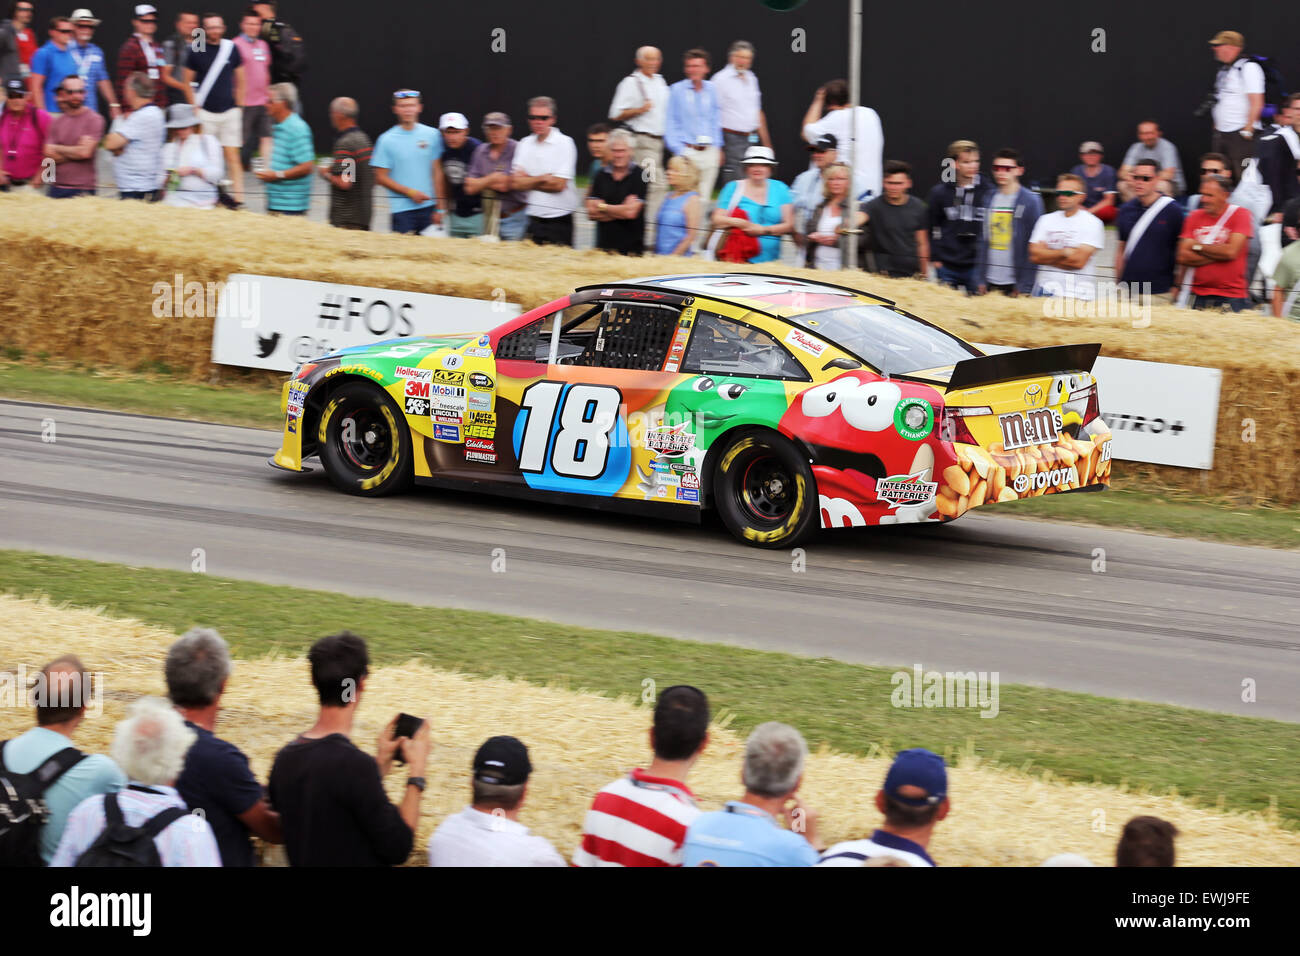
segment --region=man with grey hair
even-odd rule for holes
[[[267,111],[272,121],[272,150],[270,168],[258,171],[256,175],[266,184],[267,210],[273,214],[302,216],[306,214],[310,204],[312,179],[311,175],[316,161],[311,131],[308,125],[295,111],[297,100],[297,90],[291,83],[277,83],[269,86]]]
[[[186,753],[197,737],[172,706],[162,698],[148,697],[135,701],[126,719],[118,723],[109,753],[122,768],[131,782],[122,792],[93,796],[81,802],[71,814],[50,866],[74,866],[87,854],[85,865],[98,865],[110,857],[118,860],[117,865],[141,865],[134,844],[140,830],[152,837],[159,864],[176,867],[220,867],[221,860],[212,828],[201,814],[190,814],[174,784],[184,764]],[[122,862],[128,855],[133,862]]]
[[[596,223],[596,249],[630,255],[641,255],[643,250],[644,221],[647,187],[639,166],[630,161],[634,143],[632,135],[627,130],[614,130],[608,137],[609,164],[601,168],[592,181],[586,207],[588,218]]]
[[[255,863],[250,833],[270,843],[283,843],[279,814],[272,810],[251,770],[246,756],[234,745],[215,736],[214,731],[231,665],[227,644],[217,631],[207,628],[193,628],[176,641],[169,650],[164,666],[169,698],[197,738],[187,754],[184,766],[175,786],[191,810],[201,810],[212,827],[224,867],[249,867]]]
[[[162,180],[161,156],[165,133],[165,115],[153,102],[154,83],[146,74],[137,72],[130,76],[124,85],[124,96],[128,112],[114,121],[101,146],[114,155],[114,177],[121,199],[148,200],[153,198]]]
[[[532,834],[519,821],[519,812],[526,798],[527,782],[532,770],[527,747],[515,737],[495,735],[478,749],[472,764],[472,805],[445,819],[431,837],[428,846],[429,865],[434,867],[491,866],[566,866],[565,861],[545,838]]]
[[[334,142],[332,163],[320,167],[319,174],[330,186],[330,202],[329,223],[336,227],[358,230],[370,230],[372,217],[373,173],[369,166],[374,144],[358,126],[359,108],[355,100],[348,97],[338,97],[331,102],[329,111],[331,124],[338,134]]]
[[[796,798],[809,748],[797,730],[780,722],[766,722],[755,729],[748,738],[742,773],[745,792],[739,801],[729,801],[722,810],[700,815],[688,828],[683,851],[683,866],[811,866],[817,863],[822,846],[817,835],[817,814]],[[789,829],[782,829],[776,818],[784,818]]]
[[[667,189],[666,175],[663,170],[669,87],[659,71],[663,60],[661,50],[652,46],[643,46],[637,49],[635,56],[636,69],[618,83],[608,111],[608,118],[615,127],[628,129],[635,136],[634,161],[648,177],[647,204],[647,221],[653,223]]]
[[[509,189],[527,193],[528,238],[540,244],[573,245],[573,213],[577,206],[577,195],[572,182],[576,174],[577,150],[573,140],[556,128],[557,112],[555,101],[546,95],[529,99],[527,116],[531,133],[516,147]]]
[[[728,49],[728,65],[715,73],[712,79],[717,95],[724,147],[723,164],[719,181],[720,186],[743,176],[743,159],[746,149],[752,145],[772,146],[761,101],[761,92],[757,76],[751,71],[756,51],[752,44],[743,40],[736,40]]]

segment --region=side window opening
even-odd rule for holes
[[[740,375],[809,381],[809,375],[787,350],[768,333],[743,323],[701,310],[697,314],[694,331],[682,365],[682,372],[705,374]]]

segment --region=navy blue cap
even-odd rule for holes
[[[924,748],[912,748],[898,753],[887,775],[883,788],[887,797],[902,804],[913,807],[924,807],[938,804],[946,797],[947,781],[945,765],[942,757]],[[898,793],[899,789],[906,786],[919,787],[926,795],[921,797],[905,796]]]
[[[508,736],[496,736],[485,742],[476,753],[473,763],[474,778],[484,783],[509,786],[517,785],[525,782],[532,770],[526,746],[516,738]]]

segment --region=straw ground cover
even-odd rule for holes
[[[1300,823],[1300,746],[1294,725],[1024,686],[1001,686],[998,717],[985,720],[976,708],[892,708],[890,669],[657,637],[651,635],[580,628],[489,613],[430,608],[174,572],[135,568],[0,550],[0,580],[5,591],[21,596],[45,595],[55,602],[94,608],[176,632],[198,624],[217,626],[245,661],[272,655],[299,657],[316,637],[347,628],[366,636],[377,664],[396,665],[415,660],[428,667],[480,677],[501,677],[550,688],[640,698],[647,678],[661,687],[682,682],[700,685],[740,735],[767,719],[782,719],[800,728],[814,749],[825,746],[846,754],[872,755],[918,744],[952,756],[965,751],[986,767],[1027,769],[1077,783],[1109,785],[1167,795],[1171,788],[1204,806],[1263,812],[1291,829]],[[65,649],[52,633],[27,646],[29,655]],[[506,729],[499,723],[483,724],[484,736]],[[515,710],[499,703],[501,715]]]
[[[476,746],[493,733],[511,733],[529,744],[534,770],[523,820],[568,856],[578,844],[582,818],[592,796],[605,782],[645,762],[649,711],[636,696],[613,699],[588,692],[501,678],[475,678],[411,659],[373,668],[358,710],[353,740],[369,752],[386,718],[402,710],[430,718],[433,747],[413,862],[425,862],[424,847],[437,823],[467,803],[469,765]],[[1300,834],[1279,828],[1267,816],[1223,813],[1174,797],[1145,795],[1108,787],[1081,785],[989,766],[971,755],[956,755],[949,786],[955,810],[936,830],[931,853],[946,865],[1033,865],[1058,852],[1078,852],[1103,865],[1111,864],[1120,828],[1133,815],[1152,814],[1174,821],[1181,831],[1177,855],[1181,865],[1297,865],[1300,861]],[[128,703],[142,694],[165,694],[161,665],[173,631],[91,611],[0,595],[0,668],[12,673],[20,663],[33,670],[56,651],[75,651],[92,670],[102,674],[103,711],[84,723],[75,740],[82,748],[103,753]],[[305,660],[297,654],[248,656],[245,646],[226,691],[217,732],[246,752],[259,779],[266,779],[276,751],[312,722],[315,708]],[[823,837],[832,842],[867,835],[879,822],[869,799],[885,776],[888,755],[855,756],[813,742],[803,790],[804,800],[819,811]],[[744,732],[724,713],[711,727],[711,743],[689,779],[702,807],[713,810],[738,795]],[[31,718],[27,708],[0,709],[0,738],[24,731]],[[397,771],[387,781],[391,797],[398,798],[403,775]]]
[[[66,362],[37,366],[23,362],[0,360],[0,397],[108,409],[125,412],[273,429],[280,428],[279,395],[281,377],[263,373],[241,376],[241,380],[217,387],[195,384],[169,375],[132,373],[101,369],[79,369]],[[1125,462],[1107,495],[1075,495],[1026,500],[1000,505],[997,514],[1102,525],[1179,536],[1288,549],[1300,548],[1300,507],[1274,505],[1239,506],[1225,499],[1205,499],[1172,489],[1153,491],[1150,479],[1140,471],[1131,477]],[[268,380],[255,385],[259,376]]]
[[[144,360],[162,363],[204,381],[210,374],[211,319],[155,317],[155,282],[220,282],[230,273],[243,272],[489,299],[500,296],[530,309],[588,283],[701,268],[688,260],[663,257],[632,258],[515,243],[493,244],[347,232],[316,223],[210,211],[164,208],[95,199],[76,204],[50,203],[37,196],[0,196],[0,294],[12,319],[0,327],[0,345],[129,369]],[[1194,491],[1289,503],[1300,500],[1295,410],[1300,404],[1300,325],[1259,315],[1225,316],[1154,307],[1147,325],[1128,314],[1066,319],[1045,318],[1042,301],[991,296],[974,299],[926,283],[845,273],[835,277],[897,300],[907,308],[975,341],[1026,346],[1098,341],[1109,356],[1220,367],[1223,371],[1214,471],[1203,473],[1163,467],[1151,471],[1162,482]],[[1242,440],[1245,419],[1255,422],[1253,441]],[[827,274],[799,269],[788,273],[824,279]]]

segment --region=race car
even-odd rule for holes
[[[1100,347],[1094,343],[989,354],[876,295],[833,284],[757,273],[657,276],[585,287],[485,332],[406,338],[337,351],[301,365],[283,388],[284,441],[270,463],[288,471],[304,471],[304,460],[317,455],[331,483],[347,493],[374,496],[398,492],[416,483],[696,520],[710,507],[741,542],[768,548],[791,547],[819,528],[954,520],[972,508],[1039,495],[1100,490],[1108,485],[1111,445],[1091,370]]]

